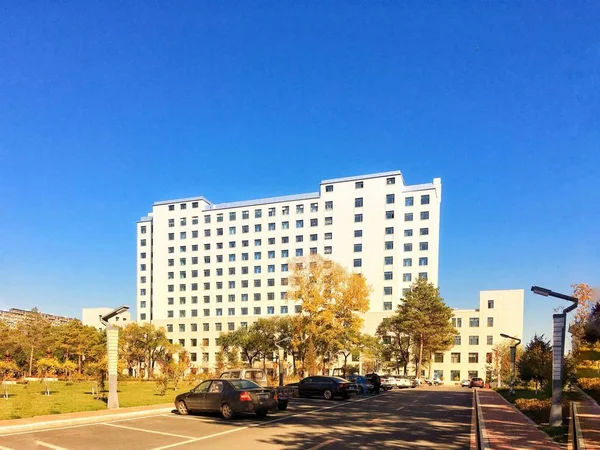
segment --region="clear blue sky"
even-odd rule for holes
[[[324,2],[80,2],[3,3],[0,16],[0,308],[37,306],[44,311],[77,316],[83,306],[112,306],[135,303],[135,223],[157,200],[202,195],[216,202],[316,191],[320,179],[400,169],[410,185],[440,176],[443,182],[440,285],[445,300],[454,307],[475,307],[480,289],[525,288],[537,284],[567,293],[572,282],[600,283],[600,43],[598,2]],[[550,332],[552,308],[562,303],[526,293],[525,335]]]

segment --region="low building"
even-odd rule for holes
[[[452,323],[458,331],[452,348],[444,353],[435,353],[431,367],[431,376],[443,380],[446,384],[457,383],[464,379],[478,377],[487,380],[491,378],[490,368],[492,364],[494,346],[504,341],[511,342],[499,335],[504,334],[522,339],[523,335],[524,289],[515,290],[492,290],[480,292],[479,305],[478,309],[455,309]],[[422,375],[430,375],[425,370]]]
[[[98,308],[84,308],[82,311],[82,324],[88,326],[92,326],[100,330],[104,330],[105,328],[100,319],[102,317],[113,311],[113,308],[105,307]],[[131,316],[129,310],[119,314],[109,320],[110,323],[117,325],[124,326],[131,322]]]
[[[51,314],[41,313],[35,308],[31,310],[27,310],[12,308],[9,310],[0,310],[0,322],[6,323],[8,326],[13,327],[38,315],[47,320],[53,325],[62,325],[76,319],[68,317],[55,315]]]

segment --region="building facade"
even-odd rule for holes
[[[50,322],[54,326],[67,324],[69,322],[77,319],[52,314],[42,313],[38,312],[34,307],[34,310],[24,310],[22,309],[12,308],[9,310],[0,310],[0,322],[5,322],[8,326],[13,327],[33,317],[37,314]]]
[[[101,307],[99,308],[84,308],[82,311],[82,323],[86,326],[92,326],[99,330],[105,330],[105,327],[100,320],[101,317],[106,315],[114,309],[107,307]],[[117,315],[109,320],[109,322],[119,326],[126,326],[131,320],[131,315],[129,311],[126,311]]]
[[[479,377],[485,380],[490,379],[490,370],[493,360],[493,346],[502,342],[512,342],[499,335],[504,334],[521,339],[523,337],[524,295],[524,290],[492,290],[480,292],[479,305],[478,309],[463,310],[455,309],[452,323],[459,333],[455,336],[454,346],[447,352],[435,354],[431,367],[431,376],[444,380],[446,384],[457,383],[464,379]]]
[[[220,333],[248,325],[259,318],[298,313],[300,305],[287,300],[288,279],[292,259],[317,253],[365,276],[372,289],[369,312],[365,314],[365,331],[373,333],[383,317],[391,314],[403,293],[417,277],[426,277],[437,286],[441,191],[441,179],[435,178],[430,184],[406,185],[400,171],[390,172],[321,181],[319,192],[231,203],[213,204],[202,196],[154,203],[151,214],[137,222],[137,320],[165,327],[169,338],[182,344],[190,353],[193,364],[197,367],[213,368],[217,351],[216,339]]]

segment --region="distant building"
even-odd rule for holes
[[[84,308],[82,311],[82,323],[86,326],[92,326],[100,330],[104,330],[105,327],[100,320],[101,317],[113,311],[113,308],[105,307],[99,308]],[[109,322],[117,325],[126,326],[131,320],[130,312],[126,311],[113,317]]]
[[[55,315],[51,314],[41,313],[35,309],[31,310],[27,310],[12,308],[9,310],[0,310],[0,322],[7,323],[11,328],[22,322],[38,314],[50,321],[51,324],[55,326],[59,325],[63,325],[73,320],[78,320],[73,318]]]
[[[441,379],[447,384],[457,383],[464,379],[478,377],[487,380],[491,378],[490,368],[493,363],[493,347],[502,342],[513,342],[500,336],[501,333],[521,339],[523,338],[524,290],[493,290],[480,292],[479,309],[455,309],[452,323],[459,333],[455,337],[454,346],[448,351],[435,354],[431,366],[431,377]],[[425,369],[425,375],[429,374]]]

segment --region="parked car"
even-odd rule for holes
[[[407,388],[416,387],[416,385],[413,386],[413,384],[411,380],[405,377],[397,376],[395,377],[394,377],[396,381],[396,386],[398,389],[402,389]]]
[[[476,387],[483,388],[485,384],[483,379],[474,377],[475,378],[471,378],[469,385],[470,388]]]
[[[441,379],[437,378],[432,378],[434,379],[429,379],[425,380],[428,385],[432,386],[438,386],[444,383],[443,382]]]
[[[224,379],[246,379],[254,382],[259,385],[263,387],[268,387],[268,381],[266,373],[263,369],[244,368],[240,369],[229,370],[221,373],[219,378]]]
[[[299,395],[301,397],[321,396],[327,400],[331,400],[337,396],[347,400],[352,395],[357,393],[358,391],[357,385],[343,378],[331,376],[311,376],[303,379],[296,383],[287,384],[290,387],[297,386]]]
[[[373,391],[374,387],[364,376],[360,375],[349,375],[346,379],[351,382],[357,385],[358,393],[361,394],[366,394]]]
[[[389,375],[379,375],[381,383],[380,388],[386,391],[391,389],[396,386],[396,383],[395,378]],[[372,384],[373,384],[373,373],[369,373],[365,375],[366,379]]]
[[[261,387],[253,381],[242,379],[213,379],[204,381],[190,391],[176,396],[175,405],[180,414],[185,415],[193,411],[220,412],[224,419],[228,420],[241,413],[253,413],[260,417],[266,416],[269,411],[277,410],[277,396],[275,391]]]
[[[468,387],[466,388],[470,387],[470,380],[466,379],[467,380],[462,380],[460,386],[463,387]]]

